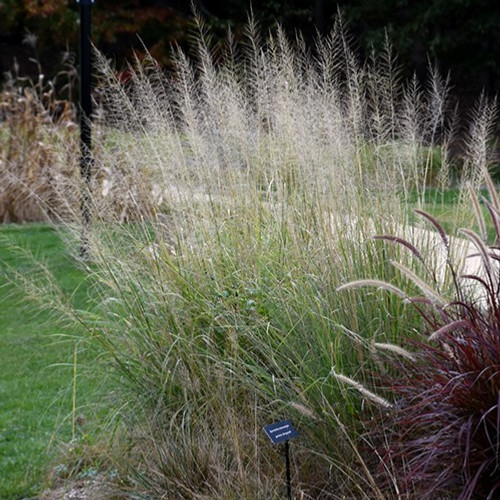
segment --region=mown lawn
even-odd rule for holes
[[[91,364],[97,353],[82,350],[82,332],[71,331],[55,321],[57,315],[41,308],[23,297],[23,293],[5,279],[8,266],[27,275],[34,272],[35,264],[20,255],[23,253],[9,247],[13,243],[31,251],[38,260],[42,260],[53,273],[62,289],[70,295],[76,306],[83,307],[89,304],[90,299],[85,274],[68,254],[56,231],[47,225],[0,226],[0,358],[0,499],[33,498],[44,487],[48,469],[55,466],[60,443],[69,442],[73,437],[73,413],[74,363],[75,349],[77,354],[76,402],[80,421],[86,412],[91,413],[92,402],[98,385],[98,374],[83,370],[82,366]]]
[[[472,229],[478,231],[477,221],[472,208],[472,202],[466,191],[465,193],[459,188],[451,188],[443,191],[441,190],[430,188],[425,193],[424,199],[417,203],[418,197],[416,193],[410,193],[409,200],[409,207],[411,212],[415,209],[419,209],[431,214],[436,218],[446,231],[452,234],[458,229],[463,227]],[[489,240],[494,242],[495,236],[495,230],[491,221],[486,206],[482,204],[483,213]],[[483,198],[490,199],[486,189],[482,189],[477,194],[479,199]],[[412,213],[410,213],[410,222],[418,222],[420,219]],[[462,203],[459,201],[462,197]]]

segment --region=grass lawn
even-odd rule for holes
[[[62,289],[73,295],[76,305],[82,307],[89,301],[87,287],[84,280],[84,274],[67,253],[56,231],[47,225],[0,226],[0,294],[0,498],[9,500],[34,497],[43,488],[48,466],[53,465],[58,449],[57,444],[70,441],[72,437],[73,377],[73,362],[78,332],[64,331],[63,327],[56,324],[54,315],[23,299],[23,293],[5,281],[6,264],[23,273],[30,273],[33,266],[11,249],[2,236],[7,236],[10,241],[32,251],[37,259],[42,259],[54,273]],[[96,379],[81,374],[79,364],[91,361],[92,353],[85,352],[78,355],[77,402],[80,412],[85,412],[84,406],[92,401],[92,395],[98,385]],[[77,334],[71,341],[57,334],[70,335]]]
[[[425,193],[424,199],[417,203],[417,193],[411,193],[409,199],[409,206],[411,210],[416,209],[421,209],[431,214],[436,218],[446,231],[453,233],[458,229],[464,227],[479,230],[472,208],[472,203],[468,195],[465,195],[466,204],[460,203],[460,196],[464,197],[464,193],[458,188],[451,188],[443,191],[433,188],[429,188]],[[492,224],[486,208],[483,204],[482,208],[489,237],[494,239],[494,228]],[[483,197],[487,199],[489,198],[487,190],[483,189],[477,193],[479,198]],[[416,222],[421,219],[410,212],[410,221]]]

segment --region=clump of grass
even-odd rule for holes
[[[439,284],[431,280],[429,286],[414,275],[404,273],[425,296],[407,299],[424,318],[428,340],[412,341],[414,356],[410,359],[398,355],[392,362],[393,374],[381,376],[384,390],[392,392],[394,407],[374,426],[370,423],[369,435],[380,443],[379,453],[383,458],[380,470],[387,489],[393,492],[395,483],[400,498],[458,498],[462,500],[476,498],[496,498],[500,485],[499,456],[500,374],[500,315],[497,242],[500,235],[500,217],[498,197],[490,177],[485,175],[491,201],[484,200],[495,229],[494,244],[489,243],[473,231],[463,229],[462,234],[472,243],[466,247],[470,255],[464,255],[461,247],[462,258],[477,259],[477,264],[471,268],[470,262],[465,264],[465,270],[449,258],[445,261],[453,277],[449,298],[445,302],[434,300],[440,292],[424,293]],[[432,221],[445,252],[450,256],[451,247],[460,243],[448,237],[436,219],[427,214],[422,214]],[[383,237],[408,249],[419,262],[424,261],[421,252],[403,238]],[[480,227],[486,227],[482,211],[477,211]],[[478,200],[473,193],[473,206],[479,207]]]
[[[51,80],[47,80],[38,61],[32,60],[37,66],[39,74],[36,80],[21,76],[16,67],[7,76],[7,80],[0,94],[0,223],[18,223],[44,221],[58,222],[71,220],[78,216],[83,187],[79,177],[79,138],[77,128],[77,110],[72,96],[76,70],[73,66],[71,53],[63,55],[64,69]],[[128,220],[150,214],[161,194],[153,191],[158,188],[150,171],[145,175],[137,169],[124,168],[120,159],[121,151],[116,145],[112,134],[107,134],[105,144],[107,154],[115,155],[113,169],[99,161],[93,173],[91,185],[95,202],[100,199],[101,213],[107,213],[115,220]],[[95,121],[99,122],[100,110],[97,90]],[[100,142],[96,141],[97,147],[93,154],[98,156]],[[28,37],[29,44],[35,44],[36,40]]]
[[[422,327],[419,316],[383,290],[356,296],[335,290],[349,279],[377,277],[405,291],[406,283],[390,265],[389,257],[410,267],[410,256],[369,237],[409,228],[406,201],[410,195],[424,196],[436,148],[445,148],[454,129],[445,114],[446,85],[435,75],[429,88],[420,88],[416,81],[402,82],[390,50],[368,63],[359,63],[352,50],[340,18],[330,36],[319,40],[311,53],[300,38],[291,43],[279,29],[263,41],[255,23],[250,21],[246,42],[237,47],[230,38],[222,56],[213,60],[202,21],[194,61],[178,50],[175,72],[168,80],[150,57],[131,66],[129,82],[121,82],[102,56],[100,60],[104,118],[96,126],[96,172],[120,172],[134,180],[130,183],[112,182],[115,194],[125,201],[125,209],[117,211],[99,189],[92,192],[92,226],[85,228],[89,253],[102,296],[101,304],[87,320],[95,339],[103,344],[123,383],[118,405],[127,423],[131,449],[126,470],[136,490],[155,498],[260,498],[277,496],[283,485],[282,470],[276,467],[276,453],[265,440],[261,428],[274,419],[290,417],[300,430],[292,476],[299,495],[309,498],[385,498],[356,444],[362,425],[359,416],[388,406],[362,385],[397,347],[403,332]],[[443,188],[449,183],[447,155],[442,153],[438,177]]]
[[[0,222],[28,222],[67,217],[74,209],[77,198],[71,187],[75,183],[77,142],[76,127],[76,108],[69,100],[60,98],[57,79],[47,81],[39,66],[39,76],[36,82],[22,77],[15,72],[11,74],[0,94]]]

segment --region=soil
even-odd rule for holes
[[[38,498],[38,500],[102,500],[106,497],[105,488],[102,478],[98,477],[97,478],[81,480],[66,481],[51,488],[43,492]]]

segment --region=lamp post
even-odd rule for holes
[[[83,226],[83,230],[80,253],[83,258],[86,254],[88,249],[88,243],[86,235],[86,229],[90,221],[90,194],[89,192],[92,166],[93,162],[92,157],[92,143],[90,119],[92,111],[91,92],[91,75],[92,71],[91,58],[91,7],[95,0],[76,0],[80,5],[80,111],[80,171],[81,177],[85,184],[82,190],[81,207],[81,211]]]

